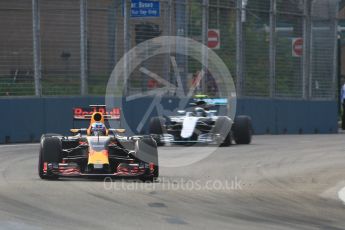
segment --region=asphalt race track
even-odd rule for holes
[[[256,136],[251,146],[234,146],[227,148],[220,148],[210,156],[190,166],[175,168],[162,168],[160,181],[148,184],[137,181],[118,181],[105,183],[101,180],[74,179],[54,181],[43,181],[38,178],[37,171],[38,144],[0,146],[0,229],[150,229],[263,229],[319,229],[332,230],[345,229],[345,206],[338,198],[337,192],[345,186],[345,135],[334,135],[288,136]],[[179,153],[179,147],[165,147],[159,149],[159,154],[164,154],[168,150],[175,149]],[[191,154],[198,154],[198,148],[190,148]]]

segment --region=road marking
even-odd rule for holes
[[[8,144],[0,145],[0,148],[5,147],[19,147],[30,146],[39,145],[39,143],[31,143],[29,144]]]
[[[343,188],[338,192],[338,196],[341,201],[342,199],[342,201],[345,205],[345,187]]]

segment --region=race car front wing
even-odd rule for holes
[[[103,177],[117,177],[132,178],[136,178],[144,176],[153,176],[154,166],[152,163],[148,164],[147,163],[139,164],[129,164],[130,167],[120,167],[118,166],[115,173],[93,172],[82,172],[77,164],[71,163],[52,163],[44,162],[43,173],[46,175],[55,175],[61,177],[94,177],[92,176],[98,177],[102,176]]]
[[[191,138],[175,138],[175,136],[171,134],[153,135],[153,138],[163,144],[167,145],[171,144],[186,143],[194,143],[213,144],[218,144],[222,142],[222,138],[220,134],[206,133],[202,133],[204,134],[199,134],[196,140],[195,140]]]

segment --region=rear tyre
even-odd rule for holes
[[[43,171],[45,161],[47,163],[60,163],[62,160],[62,151],[61,142],[59,138],[53,137],[47,137],[43,135],[41,141],[41,145],[39,155],[38,172],[41,179],[56,179],[59,177],[55,175],[45,175]]]
[[[157,178],[158,178],[159,174],[158,152],[156,141],[151,138],[142,138],[144,139],[140,139],[136,142],[135,149],[135,157],[140,160],[147,163],[153,163],[154,165],[154,171],[152,176],[144,176],[140,179],[147,181],[152,181]]]
[[[149,124],[149,133],[154,135],[154,138],[157,144],[157,146],[162,146],[165,144],[160,141],[160,137],[159,136],[165,133],[165,124],[166,120],[162,117],[152,117]]]
[[[251,143],[252,135],[252,122],[250,117],[248,116],[239,116],[235,118],[235,119],[233,127],[233,131],[235,142],[238,144],[249,144]]]
[[[220,146],[224,147],[229,146],[232,144],[231,131],[232,121],[227,117],[218,117],[217,121],[216,119],[215,125],[213,128],[212,133],[217,135],[218,134],[220,135],[222,139],[221,140]]]

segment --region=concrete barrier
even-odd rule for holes
[[[256,134],[309,134],[320,133],[324,134],[329,133],[338,133],[338,106],[336,101],[316,101],[294,100],[282,100],[276,99],[272,100],[268,99],[249,99],[240,99],[238,103],[237,114],[247,114],[252,117],[254,129]]]
[[[104,97],[46,97],[44,98],[0,98],[1,116],[0,143],[33,142],[39,141],[41,134],[46,133],[54,133],[69,134],[69,129],[73,127],[72,110],[73,107],[82,106],[86,107],[90,104],[104,104]],[[306,134],[319,133],[337,133],[337,128],[338,110],[336,101],[318,101],[254,99],[250,98],[238,99],[237,114],[250,115],[253,120],[254,132],[257,134],[295,134],[302,133]],[[142,119],[144,113],[152,100],[152,98],[145,98],[125,104],[123,109],[127,122],[136,133],[146,133],[148,121],[145,123],[142,130],[138,132],[137,127]],[[166,108],[174,108],[179,102],[173,98],[165,98],[162,102]],[[86,127],[88,122],[77,122],[74,127]],[[155,112],[150,115],[154,116]]]

